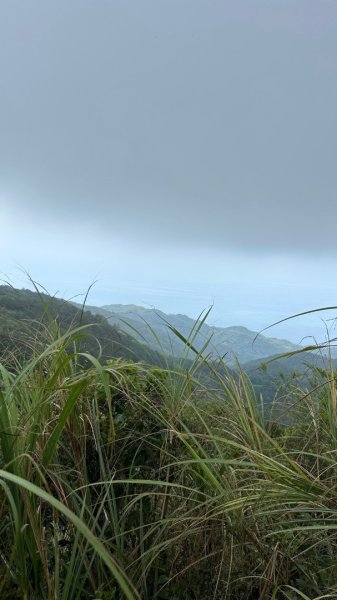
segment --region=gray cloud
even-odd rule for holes
[[[279,1],[141,0],[61,0],[57,2],[3,0],[0,9],[0,73],[0,195],[3,205],[11,203],[15,210],[45,219],[78,223],[90,221],[105,232],[118,231],[122,236],[164,243],[175,239],[180,243],[258,251],[309,252],[336,252],[335,233],[337,174],[335,163],[337,147],[337,4],[334,0],[318,3],[313,0]]]

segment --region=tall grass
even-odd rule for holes
[[[335,375],[331,364],[327,371],[315,370],[312,388],[302,391],[289,425],[271,421],[242,370],[236,375],[194,350],[193,341],[198,325],[185,342],[189,352],[195,352],[195,360],[160,369],[124,360],[113,360],[102,366],[95,357],[80,352],[80,338],[87,332],[83,326],[62,335],[55,324],[50,328],[51,338],[28,362],[0,366],[0,598],[49,599],[166,599],[210,599],[337,598],[337,471],[336,467],[337,435]],[[207,386],[204,370],[208,369],[213,385]]]

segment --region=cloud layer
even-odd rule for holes
[[[104,235],[114,234],[159,245],[175,241],[179,245],[268,252],[336,253],[335,232],[337,173],[335,162],[337,147],[337,6],[334,0],[321,3],[309,0],[271,2],[188,0],[105,1],[60,0],[56,3],[32,0],[28,3],[4,1],[0,7],[1,71],[0,118],[0,200],[3,206],[46,223],[66,222],[78,226],[89,223]]]

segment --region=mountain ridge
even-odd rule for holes
[[[32,344],[39,340],[45,340],[47,330],[49,325],[52,321],[57,323],[62,334],[73,327],[87,326],[81,348],[95,356],[100,354],[103,360],[114,358],[131,358],[137,360],[149,361],[154,364],[162,364],[162,357],[152,350],[135,340],[117,327],[112,325],[103,317],[97,314],[93,315],[90,311],[82,311],[76,303],[53,297],[47,294],[26,289],[19,289],[6,285],[0,285],[0,357],[18,352],[20,356],[29,357],[33,351]]]
[[[202,315],[198,321],[184,314],[169,314],[154,308],[147,308],[133,304],[106,304],[99,307],[88,305],[84,309],[105,317],[109,322],[119,326],[122,330],[127,331],[156,351],[163,352],[179,357],[186,352],[186,347],[181,339],[174,334],[170,327],[174,328],[184,337],[188,339],[192,331],[196,332],[199,324],[201,328],[194,338],[193,343],[198,352],[209,338],[211,339],[206,352],[211,352],[212,356],[226,355],[229,364],[233,364],[237,360],[243,364],[250,361],[264,359],[271,356],[297,350],[301,347],[287,340],[265,336],[240,325],[234,325],[227,327],[218,327],[202,321]]]

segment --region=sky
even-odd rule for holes
[[[337,304],[336,264],[337,170],[337,0],[103,0],[1,0],[0,13],[0,278],[19,287],[29,287],[27,272],[53,294],[68,298],[80,295],[96,280],[89,297],[90,304],[133,303],[196,317],[202,309],[214,305],[209,321],[218,325],[244,325],[257,331],[293,313]],[[323,320],[334,318],[334,310],[309,318],[294,319],[267,331],[271,335],[299,341],[305,336],[325,337]]]

